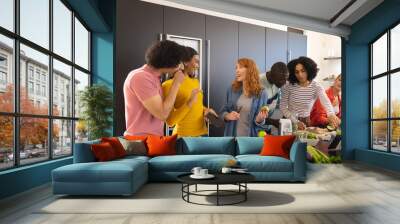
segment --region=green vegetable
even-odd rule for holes
[[[317,138],[316,134],[312,133],[308,133],[307,136],[308,139],[317,139]]]
[[[342,161],[341,156],[339,155],[335,155],[337,156],[330,156],[329,158],[331,163],[341,163]]]
[[[329,131],[333,131],[337,129],[336,128],[330,125],[328,125],[327,128]]]
[[[314,147],[310,146],[307,146],[307,152],[311,155],[314,162],[318,164],[333,163],[340,163],[342,162],[341,157],[340,155],[333,156],[329,156],[320,151]]]

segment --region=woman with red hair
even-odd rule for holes
[[[260,82],[259,75],[259,71],[255,62],[251,59],[246,58],[242,58],[237,61],[236,68],[236,74],[235,79],[227,92],[226,102],[221,112],[221,116],[225,121],[225,129],[224,136],[257,136],[258,130],[266,130],[265,119],[268,115],[268,111],[260,109],[267,104],[267,99],[268,101],[267,93],[263,88]]]

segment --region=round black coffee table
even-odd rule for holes
[[[182,199],[187,202],[190,203],[202,205],[217,205],[217,206],[238,204],[247,200],[247,193],[249,190],[246,184],[255,180],[255,178],[253,175],[246,173],[231,173],[225,174],[219,173],[213,174],[215,177],[211,179],[194,179],[190,177],[191,173],[187,174],[178,175],[177,180],[182,183]],[[197,203],[190,200],[190,196],[216,197],[216,204],[207,204]],[[221,203],[221,197],[231,197],[234,196],[241,196],[239,200],[229,203]],[[216,185],[216,190],[198,190],[196,185]],[[237,190],[228,190],[220,189],[220,185],[234,185],[238,186]],[[190,191],[190,186],[194,186],[192,185],[196,186],[194,191]],[[210,192],[215,192],[215,194],[205,194]]]

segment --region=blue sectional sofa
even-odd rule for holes
[[[272,156],[258,156],[263,145],[263,138],[251,137],[204,137],[200,138],[180,138],[177,142],[177,155],[152,157],[140,156],[129,156],[121,159],[105,162],[96,162],[89,145],[99,142],[95,141],[75,144],[74,163],[56,169],[52,171],[53,194],[84,195],[132,195],[146,182],[175,181],[178,175],[189,172],[194,167],[199,166],[208,169],[212,172],[217,172],[231,159],[237,160],[241,167],[246,169],[256,177],[256,181],[263,182],[304,182],[306,178],[306,145],[296,141],[292,146],[290,153],[290,159]]]

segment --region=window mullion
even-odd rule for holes
[[[53,115],[53,84],[53,59],[52,55],[49,55],[49,62],[48,81],[49,85],[48,86],[48,96],[49,100],[48,101],[49,107],[48,111],[50,118],[48,121],[48,140],[49,144],[48,145],[49,159],[53,159],[53,121],[52,117]],[[49,48],[50,52],[53,52],[53,0],[49,0]]]
[[[19,39],[15,38],[14,41],[14,61],[13,65],[14,77],[14,112],[19,115],[20,109],[20,104],[19,106],[20,98],[20,46]],[[14,120],[14,136],[13,134],[14,142],[14,166],[20,166],[20,155],[19,151],[20,147],[19,148],[20,142],[20,118],[15,116],[13,120]],[[19,36],[20,26],[20,21],[19,17],[20,7],[20,0],[14,0],[14,27],[15,31]]]
[[[91,71],[90,55],[90,48],[91,36],[89,32],[88,33],[88,50],[87,48],[88,52],[87,58],[88,62],[88,70]]]
[[[370,139],[370,149],[373,149],[373,143],[374,139],[373,132],[373,120],[372,122],[373,116],[373,78],[372,80],[373,74],[373,48],[372,46],[374,45],[370,45],[370,55],[369,59],[370,63],[370,78],[369,76],[370,82],[370,87],[369,91],[370,97],[369,96],[370,101],[369,104],[370,104],[369,108],[370,112],[370,126],[369,130],[370,134],[369,133]]]
[[[391,118],[391,77],[390,73],[388,74],[387,75],[387,100],[387,118]],[[387,71],[391,70],[390,69],[390,64],[391,59],[390,56],[391,46],[390,41],[391,39],[390,34],[391,36],[390,29],[389,30],[387,33],[387,56],[388,60],[387,61]],[[387,133],[388,139],[387,137],[388,145],[388,152],[391,152],[391,123],[390,119],[388,119],[387,126]]]
[[[71,21],[72,25],[72,29],[71,36],[72,34],[71,43],[72,41],[71,46],[72,46],[71,50],[72,60],[73,66],[71,67],[72,71],[71,76],[71,85],[72,97],[71,114],[72,112],[71,117],[75,118],[75,71],[75,19],[74,21],[75,16],[75,12],[73,10],[72,12]],[[72,156],[74,153],[75,137],[76,121],[72,121],[71,143]]]

